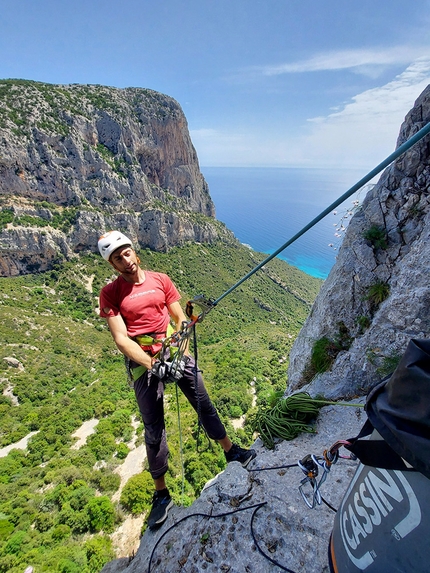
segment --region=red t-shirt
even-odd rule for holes
[[[138,335],[152,333],[165,334],[170,320],[167,306],[181,299],[180,295],[170,278],[165,274],[145,270],[145,280],[141,284],[129,283],[121,276],[101,289],[100,298],[100,316],[106,318],[121,315],[127,328],[128,335],[133,338]],[[103,309],[109,309],[108,313]]]

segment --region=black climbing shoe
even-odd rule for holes
[[[173,503],[172,499],[167,489],[161,492],[157,491],[153,494],[152,508],[148,518],[148,526],[151,530],[155,529],[159,527],[166,521],[168,514],[169,509],[172,507]]]
[[[256,454],[255,450],[251,449],[247,450],[247,449],[242,448],[236,444],[233,444],[231,448],[228,452],[225,452],[225,456],[228,463],[234,461],[238,461],[243,467],[247,467],[251,460],[255,458],[257,454]]]

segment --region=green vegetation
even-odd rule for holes
[[[361,315],[357,317],[356,322],[356,323],[359,328],[359,332],[362,333],[368,328],[370,327],[371,321],[369,317],[365,315]]]
[[[393,373],[399,363],[401,359],[402,355],[396,352],[392,352],[387,355],[382,354],[380,347],[373,349],[367,349],[366,356],[369,361],[375,368],[381,379]]]
[[[383,378],[388,375],[392,374],[397,367],[401,359],[402,355],[396,352],[394,352],[389,355],[383,357],[382,362],[376,369],[379,375]]]
[[[367,292],[365,299],[369,301],[371,305],[375,307],[379,306],[382,302],[388,298],[390,292],[390,288],[388,283],[379,280],[373,284],[368,287]]]
[[[116,349],[105,324],[96,313],[99,291],[113,271],[98,255],[89,255],[39,274],[0,279],[0,334],[3,342],[0,359],[1,390],[10,389],[6,395],[0,394],[0,446],[12,444],[34,431],[26,451],[14,450],[0,460],[0,572],[20,573],[31,563],[36,572],[99,572],[104,562],[113,558],[112,544],[107,536],[125,516],[148,511],[152,496],[152,481],[147,471],[132,477],[121,492],[120,503],[112,502],[112,495],[119,490],[120,480],[114,469],[124,462],[134,430],[131,422],[140,420],[133,391],[127,386],[123,358]],[[246,447],[253,439],[250,424],[235,431],[230,418],[251,414],[256,405],[270,404],[286,386],[287,357],[293,341],[307,315],[321,283],[278,260],[274,260],[217,305],[197,327],[199,360],[208,389],[233,439]],[[196,244],[174,249],[167,254],[144,250],[139,254],[144,267],[169,273],[181,291],[183,304],[198,293],[215,299],[258,263],[264,257],[234,242],[210,245]],[[171,455],[167,481],[176,503],[191,504],[207,481],[226,466],[219,444],[208,442],[198,427],[195,413],[180,392],[179,407],[183,431],[184,491],[182,496],[181,464],[175,391],[173,384],[166,391],[166,424]],[[95,418],[99,420],[94,432],[80,449],[71,448],[76,439],[71,436],[84,422]],[[16,358],[24,370],[8,365],[7,357]],[[142,443],[142,427],[140,423],[137,444]],[[50,204],[40,204],[40,208],[52,209]]]
[[[387,233],[385,228],[379,227],[373,224],[368,230],[363,233],[363,237],[371,243],[374,249],[386,249],[388,245],[387,240]]]
[[[14,215],[12,209],[8,208],[6,208],[0,210],[0,229],[5,227],[14,220]]]
[[[49,226],[53,228],[61,230],[66,233],[70,230],[75,223],[78,216],[78,210],[74,207],[70,207],[62,208],[51,203],[43,202],[43,208],[49,211],[49,218],[45,218],[39,215],[32,215],[24,214],[20,216],[15,216],[11,208],[4,208],[0,209],[0,229],[5,227],[10,223],[16,226],[33,227],[45,227]]]
[[[338,322],[338,331],[333,338],[325,336],[315,341],[313,345],[310,360],[303,373],[303,383],[310,382],[317,374],[325,372],[329,370],[340,352],[349,348],[352,342],[352,339],[344,322]]]

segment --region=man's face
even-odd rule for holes
[[[138,269],[138,265],[137,256],[134,250],[129,246],[125,246],[119,248],[113,252],[109,260],[109,261],[114,268],[122,274],[129,275],[136,273]]]

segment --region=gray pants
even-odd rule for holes
[[[168,450],[165,429],[163,396],[159,392],[157,379],[153,377],[148,385],[148,373],[146,372],[134,382],[134,388],[137,401],[145,428],[145,441],[150,473],[154,479],[160,478],[168,471]],[[199,410],[201,422],[209,437],[215,440],[220,440],[226,437],[226,431],[215,408],[212,403],[205,388],[200,370],[197,374],[198,397],[195,385],[195,363],[194,358],[188,357],[183,377],[177,383],[179,387],[195,410]]]

